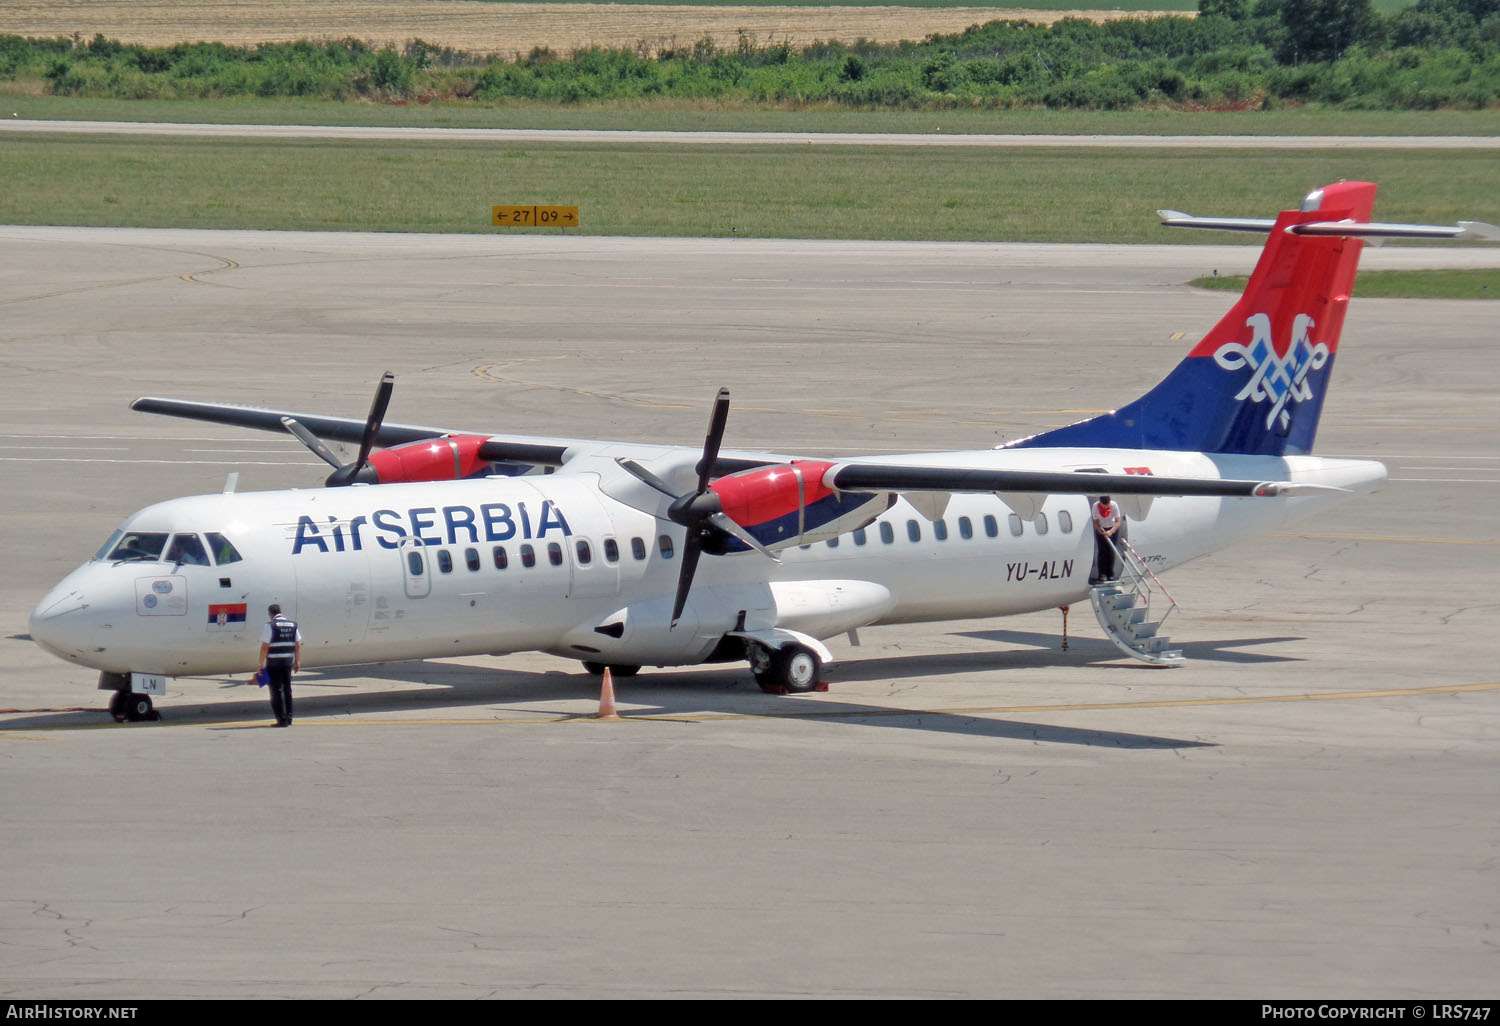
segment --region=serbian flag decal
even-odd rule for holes
[[[207,624],[208,630],[234,630],[243,628],[246,622],[247,614],[247,603],[232,603],[230,604],[210,604],[208,608]]]

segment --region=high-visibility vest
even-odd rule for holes
[[[290,666],[295,665],[298,625],[293,621],[279,616],[269,622],[272,637],[267,650],[267,665]]]

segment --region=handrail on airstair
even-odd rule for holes
[[[1137,551],[1126,539],[1117,536],[1106,538],[1119,557],[1124,576],[1129,578],[1129,592],[1140,597],[1144,608],[1149,611],[1153,592],[1153,584],[1169,602],[1169,608],[1157,622],[1162,623],[1178,605],[1175,599],[1149,567]]]

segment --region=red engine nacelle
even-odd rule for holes
[[[481,473],[488,463],[479,456],[479,450],[488,439],[483,436],[461,435],[446,435],[441,437],[408,443],[373,453],[368,460],[380,484],[463,479]]]
[[[791,464],[763,467],[718,479],[708,486],[721,500],[723,512],[742,526],[751,527],[787,516],[832,494],[832,490],[822,484],[823,475],[836,464],[816,461],[795,461]]]

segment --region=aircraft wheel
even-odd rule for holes
[[[775,672],[776,652],[758,643],[747,643],[746,656],[755,681],[764,689],[769,685],[775,685]]]
[[[817,686],[821,670],[821,660],[811,649],[798,645],[789,645],[782,649],[777,660],[779,682],[791,693],[806,693],[814,690]]]
[[[602,676],[605,669],[605,664],[591,661],[583,661],[582,665],[586,672],[595,676]]]
[[[151,696],[143,694],[127,694],[125,705],[127,719],[133,722],[152,721],[160,719],[160,715],[154,711]]]
[[[128,717],[127,703],[131,697],[129,690],[116,690],[110,700],[108,710],[115,722],[122,723],[126,721]]]

